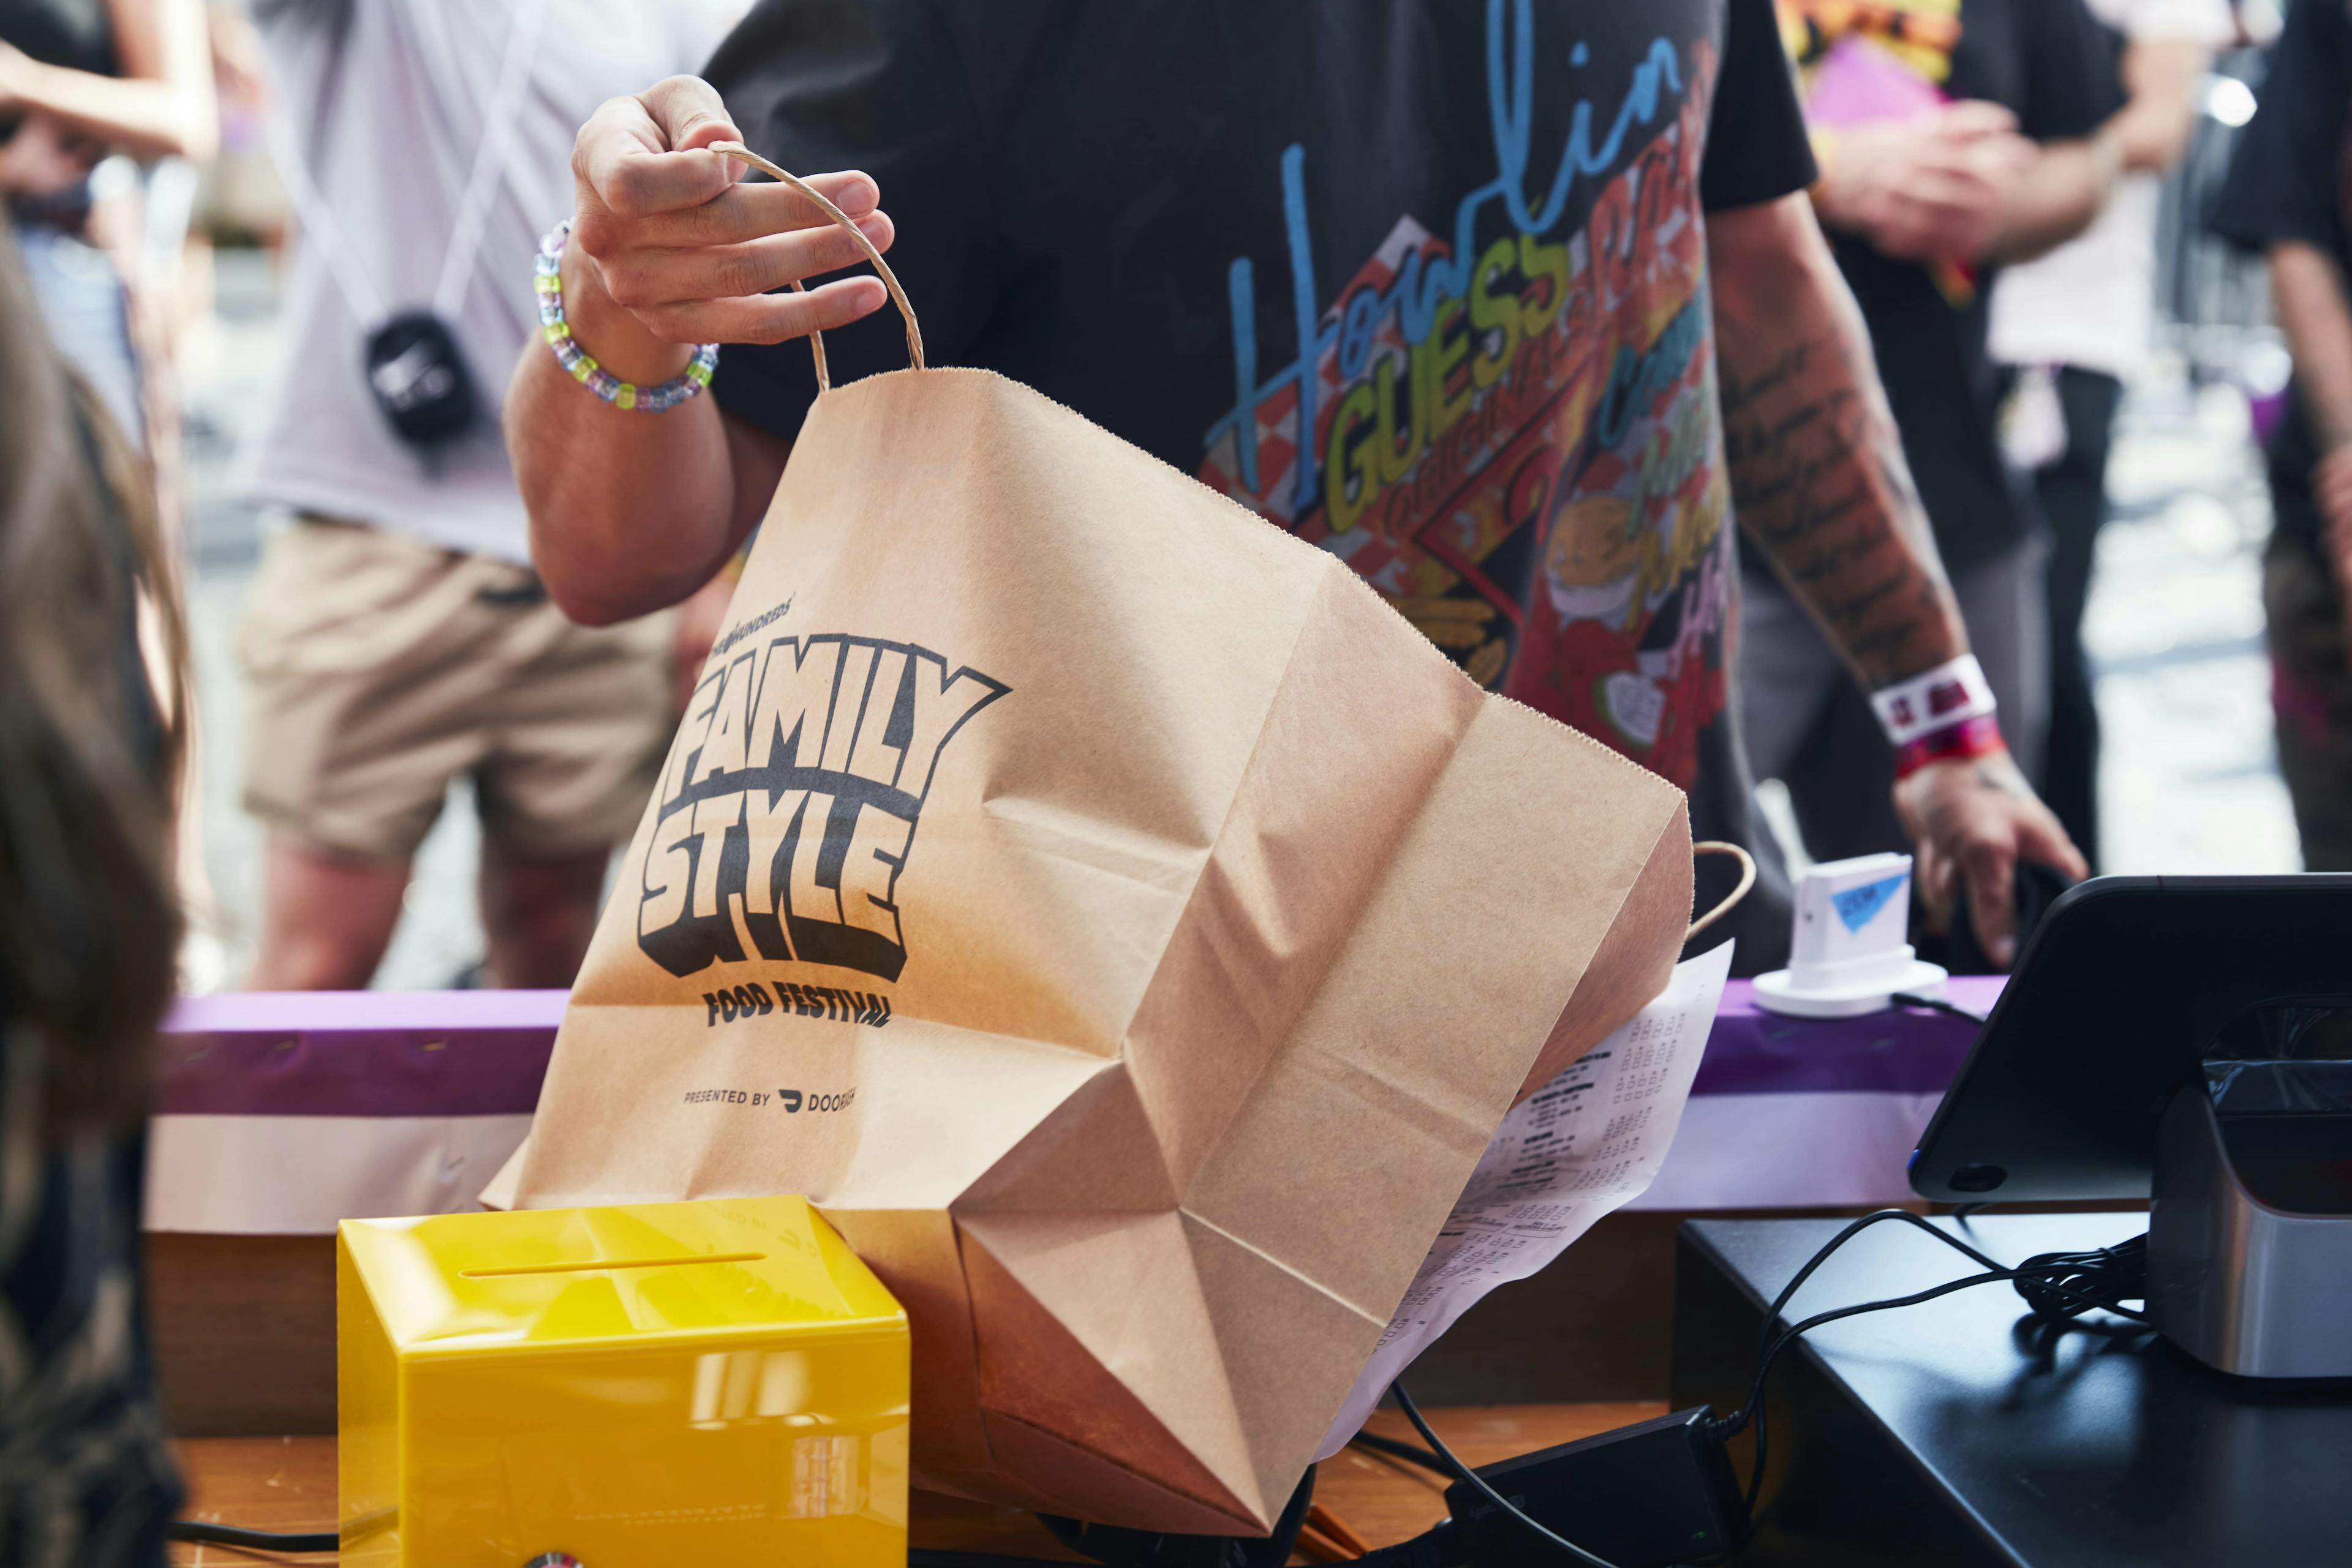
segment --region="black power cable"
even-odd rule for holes
[[[1391,1383],[1390,1393],[1425,1443],[1456,1477],[1482,1494],[1488,1502],[1541,1541],[1590,1568],[1613,1568],[1607,1561],[1582,1549],[1543,1525],[1497,1492],[1487,1480],[1462,1460],[1438,1437],[1410,1396],[1401,1380]]]
[[[171,1539],[185,1542],[219,1545],[274,1553],[312,1553],[338,1552],[340,1540],[338,1532],[273,1532],[194,1521],[174,1521],[166,1531]]]
[[[2055,1321],[2072,1320],[2096,1307],[2144,1323],[2146,1312],[2118,1306],[2118,1300],[2146,1300],[2147,1237],[2144,1234],[2111,1247],[2084,1252],[2042,1254],[2030,1258],[2021,1266],[2014,1289],[2039,1318]]]
[[[1743,1500],[1751,1510],[1760,1489],[1766,1453],[1767,1425],[1764,1394],[1769,1369],[1783,1351],[1817,1327],[1850,1317],[1922,1303],[1984,1284],[2009,1280],[2036,1316],[2064,1321],[2098,1309],[2139,1321],[2145,1315],[2121,1303],[2145,1298],[2145,1237],[2095,1251],[2037,1255],[2012,1269],[1909,1211],[1887,1208],[1854,1220],[1815,1252],[1783,1288],[1766,1313],[1759,1332],[1758,1370],[1748,1400],[1739,1412],[1711,1423],[1706,1433],[1720,1443],[1753,1425],[1758,1441]],[[1982,1271],[1904,1296],[1824,1310],[1775,1332],[1790,1299],[1830,1257],[1864,1230],[1888,1221],[1910,1225],[1981,1265]],[[1358,1446],[1411,1462],[1469,1485],[1502,1513],[1545,1544],[1591,1568],[1609,1568],[1606,1561],[1563,1538],[1504,1497],[1443,1443],[1399,1380],[1390,1391],[1427,1447],[1370,1433],[1360,1433],[1352,1441]],[[1378,1568],[1443,1568],[1460,1562],[1464,1542],[1450,1520],[1421,1537],[1369,1553],[1364,1562]]]
[[[1457,1478],[1455,1470],[1434,1453],[1420,1446],[1365,1430],[1351,1439],[1351,1446],[1360,1447],[1418,1466],[1446,1477],[1450,1480]]]
[[[1961,1007],[1943,998],[1906,992],[1893,994],[1889,999],[1893,1005],[1937,1012],[1980,1026],[1988,1021],[1986,1017]]]
[[[1768,1431],[1764,1396],[1768,1373],[1780,1352],[1813,1329],[1849,1317],[1921,1303],[1987,1283],[2010,1281],[2037,1316],[2070,1320],[2094,1309],[2144,1321],[2144,1312],[2121,1305],[2125,1300],[2145,1299],[2145,1237],[2095,1252],[2040,1254],[2012,1269],[1916,1215],[1899,1209],[1884,1209],[1855,1219],[1813,1254],[1777,1296],[1762,1318],[1758,1370],[1747,1403],[1735,1415],[1718,1419],[1710,1430],[1718,1440],[1727,1440],[1753,1423],[1756,1441],[1744,1498],[1751,1511],[1759,1495],[1765,1464]],[[1979,1264],[1983,1271],[1902,1297],[1864,1302],[1816,1314],[1775,1333],[1789,1301],[1825,1260],[1862,1231],[1888,1221],[1909,1225]]]

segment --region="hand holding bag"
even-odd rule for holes
[[[1111,1523],[1181,1531],[1263,1534],[1280,1511],[1506,1110],[1626,1019],[1666,983],[1690,917],[1692,846],[1681,793],[1603,746],[1475,685],[1344,564],[1023,385],[982,370],[925,369],[912,309],[867,247],[906,321],[912,368],[822,391],[808,416],[572,997],[514,1194],[529,1205],[804,1193],[908,1307],[915,1334],[914,1464],[919,1485]]]

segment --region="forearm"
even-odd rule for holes
[[[2299,240],[2274,244],[2267,253],[2276,314],[2291,352],[2301,405],[2323,452],[2352,441],[2352,304],[2347,303],[2345,277],[2335,258],[2317,247]]]
[[[581,386],[536,337],[526,344],[505,401],[505,427],[516,477],[529,513],[534,561],[556,602],[574,619],[599,625],[646,614],[683,600],[711,577],[743,537],[766,498],[754,493],[739,505],[736,446],[751,437],[732,437],[711,395],[701,395],[657,415],[619,410]],[[568,258],[564,286],[572,328],[579,342],[621,378],[649,385],[679,373],[688,351],[652,340]]]
[[[47,114],[75,132],[142,159],[167,156],[209,159],[217,142],[212,95],[159,80],[108,77],[24,60],[15,62],[0,97],[0,106]]]
[[[2211,60],[2202,45],[2184,40],[2158,40],[2132,44],[2125,53],[2121,71],[2131,99],[2111,122],[2127,172],[2164,173],[2173,167],[2184,154],[2196,121],[2196,87]]]
[[[1966,637],[1875,371],[1865,326],[1801,195],[1774,203],[1719,215],[1710,221],[1709,247],[1726,446],[1735,508],[1743,528],[1868,688],[1877,689],[1965,653]]]
[[[2082,233],[2096,217],[2124,165],[2124,146],[2112,123],[2084,141],[2047,143],[2018,185],[1988,259],[2004,263],[2027,261],[2054,249]]]

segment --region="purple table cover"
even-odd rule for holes
[[[1771,1014],[1755,1005],[1749,982],[1734,980],[1727,990],[1693,1088],[1694,1096],[1832,1091],[1939,1094],[1949,1085],[1977,1037],[1977,1026],[1948,1015],[1918,1009],[1882,1012],[1845,1020],[1801,1019]],[[1947,1000],[1979,1016],[1989,1014],[2005,982],[2004,976],[1956,977],[1948,984]]]
[[[529,1114],[534,1108],[568,994],[562,991],[246,993],[183,998],[164,1022],[156,1109],[160,1114],[386,1117]]]
[[[531,1112],[567,997],[562,991],[474,991],[430,993],[228,994],[182,999],[164,1025],[158,1110],[172,1115],[454,1116]],[[1973,1026],[1945,1015],[1908,1009],[1841,1020],[1800,1020],[1769,1014],[1755,1005],[1749,983],[1734,981],[1727,992],[1694,1088],[1695,1096],[1824,1091],[1938,1093],[1949,1083],[1975,1037]],[[1989,1011],[2003,983],[2000,976],[1952,980],[1949,999],[1974,1013]]]
[[[148,1183],[148,1222],[153,1229],[251,1234],[322,1234],[344,1215],[436,1213],[467,1207],[527,1131],[566,1001],[564,992],[240,994],[184,999],[166,1022]],[[1918,1010],[1833,1021],[1790,1020],[1757,1009],[1748,984],[1734,982],[1723,1000],[1674,1151],[1640,1206],[1694,1209],[1871,1204],[1904,1196],[1903,1163],[1921,1123],[1965,1057],[1976,1031],[1966,1020]],[[2000,981],[1953,981],[1953,1002],[1975,1012],[1990,1009]]]

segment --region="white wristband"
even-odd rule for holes
[[[1976,657],[1966,655],[1874,693],[1869,700],[1891,744],[1897,747],[1969,720],[1994,713],[1997,704]]]

